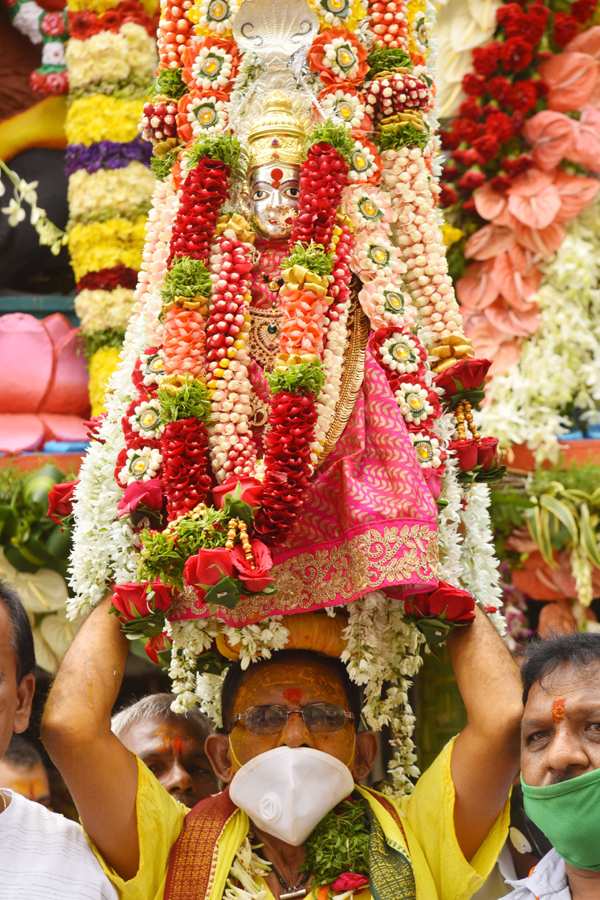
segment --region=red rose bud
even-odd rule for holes
[[[433,499],[437,501],[441,495],[443,488],[442,474],[445,470],[445,466],[441,466],[437,469],[429,468],[420,470],[422,474]]]
[[[54,485],[48,495],[49,506],[47,516],[59,524],[62,524],[62,520],[73,514],[74,491],[80,480],[72,482],[64,483]]]
[[[467,472],[473,470],[478,463],[478,445],[475,439],[462,440],[454,440],[449,443],[449,450],[454,451],[455,457],[458,461],[461,472]]]
[[[227,494],[234,494],[239,483],[241,491],[241,500],[253,507],[260,506],[262,491],[262,483],[257,479],[248,475],[247,477],[235,477],[214,488],[212,492],[214,506],[219,510],[223,507]]]
[[[234,572],[232,554],[224,548],[200,549],[196,555],[189,558],[185,566],[183,576],[186,583],[191,586],[214,585],[218,583],[223,576],[232,576]]]
[[[333,881],[330,886],[332,890],[337,892],[352,891],[356,891],[367,885],[370,879],[366,876],[361,874],[347,872],[341,874],[338,878]]]
[[[116,609],[120,617],[127,621],[131,621],[137,618],[147,616],[158,610],[167,611],[172,604],[172,588],[166,586],[157,580],[150,586],[147,582],[122,584],[116,587],[112,598],[112,604]],[[149,601],[148,592],[149,586],[154,592],[154,599]]]
[[[442,618],[449,623],[468,623],[474,621],[475,617],[474,611],[475,605],[474,599],[470,593],[441,581],[438,587],[434,592],[417,594],[405,601],[405,609],[408,614],[420,618]]]
[[[157,665],[161,664],[158,655],[158,653],[170,650],[172,643],[164,633],[150,638],[144,648],[151,661]]]
[[[487,471],[498,466],[498,439],[494,437],[485,437],[480,440],[478,447],[478,453],[477,464],[482,466],[482,471]]]
[[[118,518],[136,511],[137,507],[141,504],[154,510],[161,510],[163,502],[163,487],[160,479],[152,479],[145,482],[135,481],[127,486],[123,497],[118,504]]]
[[[483,386],[488,370],[492,364],[490,360],[484,359],[465,359],[457,362],[434,378],[435,385],[444,391],[445,399],[449,400],[456,394],[463,391],[479,390]]]
[[[254,564],[254,569],[246,558],[242,546],[237,543],[232,552],[232,558],[238,576],[241,580],[244,587],[253,592],[263,591],[274,579],[269,575],[273,565],[270,549],[262,541],[254,539],[250,541]]]

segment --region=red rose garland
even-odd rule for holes
[[[183,184],[181,201],[171,239],[169,265],[175,256],[188,256],[193,259],[208,260],[217,218],[228,194],[229,167],[219,160],[203,157],[187,175]]]
[[[263,487],[261,508],[256,517],[255,531],[274,542],[281,540],[292,527],[300,514],[305,501],[312,471],[310,446],[314,436],[314,429],[317,419],[314,395],[303,395],[284,391],[273,396],[269,421],[271,429],[265,438],[266,453],[264,458],[266,471]]]
[[[299,182],[301,191],[298,206],[298,217],[292,233],[291,243],[313,241],[327,248],[331,241],[337,210],[341,202],[342,194],[347,182],[349,168],[342,156],[332,145],[325,142],[319,142],[309,149],[306,161],[302,164]]]
[[[162,475],[167,501],[168,520],[173,521],[182,513],[193,509],[206,498],[211,486],[211,478],[207,471],[207,459],[208,443],[206,427],[199,419],[190,417],[168,423],[161,438],[161,453],[163,460],[164,470]]]

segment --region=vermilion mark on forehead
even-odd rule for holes
[[[183,739],[180,737],[176,737],[173,743],[174,749],[177,753],[181,753],[183,750],[185,745]]]
[[[557,723],[564,719],[566,698],[562,698],[554,701],[552,707],[552,715],[553,721]]]
[[[283,697],[291,703],[299,703],[303,695],[303,690],[299,688],[292,688],[286,689],[283,693]]]

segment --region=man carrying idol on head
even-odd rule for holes
[[[484,467],[477,454],[488,446],[476,431],[472,414],[489,362],[476,360],[462,331],[437,220],[432,79],[427,75],[427,23],[421,0],[396,3],[392,22],[361,0],[269,0],[166,2],[160,31],[157,93],[143,119],[143,136],[153,141],[158,181],[135,310],[103,420],[98,421],[75,493],[72,610],[95,606],[64,658],[44,712],[43,740],[73,796],[91,845],[122,900],[467,900],[487,878],[507,837],[510,787],[519,767],[520,675],[491,620],[487,536],[469,534],[486,509],[459,524],[477,490],[462,492],[449,442],[453,432],[473,457],[473,482]],[[130,639],[143,637],[151,659],[168,668],[180,713],[196,704],[216,723],[204,749],[224,789],[188,810],[165,791],[147,767],[111,732],[111,713],[120,688]],[[408,689],[426,643],[446,640],[469,723],[417,781]],[[376,731],[390,724],[395,754],[381,791],[365,786],[379,751]],[[177,104],[177,137],[161,126],[161,111]]]

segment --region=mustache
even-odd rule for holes
[[[558,784],[571,780],[577,777],[577,773],[567,769],[566,771],[556,773],[552,778],[550,782],[551,785]]]

